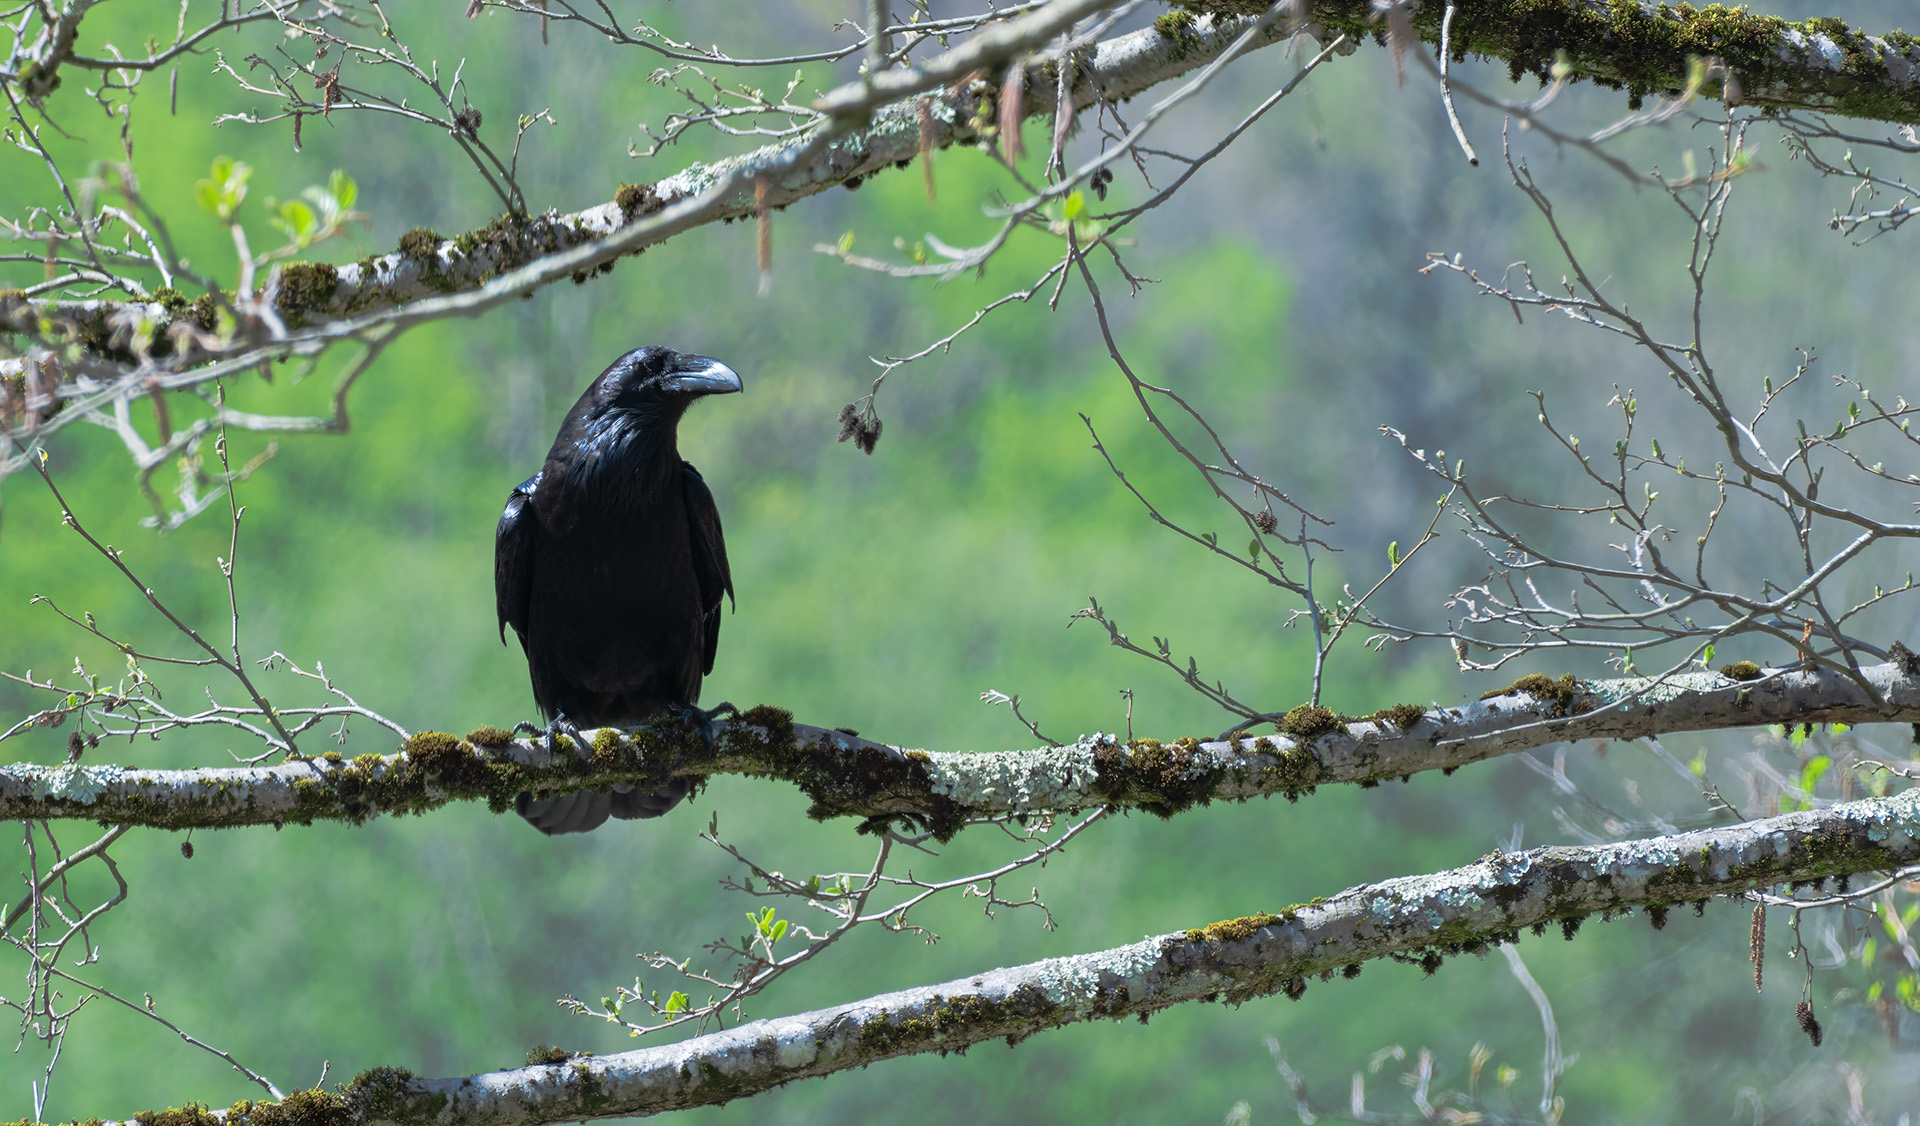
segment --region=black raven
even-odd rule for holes
[[[527,657],[535,702],[553,730],[638,724],[669,708],[706,720],[696,707],[702,677],[713,669],[723,596],[733,596],[719,513],[702,476],[677,452],[677,424],[693,401],[704,395],[742,391],[739,376],[721,362],[650,345],[621,356],[588,387],[567,415],[540,471],[511,491],[496,533],[496,597],[501,633],[511,624]],[[546,834],[589,831],[611,816],[626,819],[660,816],[686,795],[687,785],[679,780],[652,793],[620,788],[537,799],[522,792],[515,810]]]

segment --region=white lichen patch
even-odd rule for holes
[[[1094,954],[1081,955],[1025,967],[1034,973],[1030,979],[1052,1003],[1082,1005],[1099,995],[1105,982],[1109,988],[1117,980],[1125,983],[1130,995],[1136,998],[1154,995],[1152,970],[1160,963],[1160,951],[1167,942],[1185,937],[1177,934],[1162,936]]]
[[[1095,735],[1084,737],[1071,746],[984,754],[928,752],[926,764],[932,792],[966,806],[990,806],[1030,810],[1083,808],[1093,800],[1094,750],[1107,736]]]
[[[26,783],[34,799],[56,798],[90,805],[110,786],[120,781],[125,774],[123,767],[112,765],[87,766],[76,763],[65,763],[58,766],[47,766],[35,764],[15,764],[6,768],[6,773]]]
[[[1443,889],[1438,897],[1439,907],[1459,911],[1477,912],[1485,907],[1484,901],[1471,887],[1458,886]]]
[[[1735,681],[1712,672],[1686,673],[1660,678],[1631,677],[1582,683],[1597,706],[1613,705],[1631,699],[1634,704],[1648,706],[1670,704],[1691,694],[1723,691],[1756,683],[1752,681]]]

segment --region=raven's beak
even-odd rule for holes
[[[744,387],[738,374],[721,362],[703,356],[682,355],[676,363],[676,372],[667,386],[674,392],[691,395],[704,395],[742,392]]]

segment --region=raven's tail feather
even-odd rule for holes
[[[690,785],[683,779],[675,779],[658,789],[650,792],[628,787],[617,787],[611,791],[586,791],[540,798],[524,791],[515,798],[515,811],[542,833],[549,835],[592,831],[612,817],[625,820],[653,818],[665,813],[686,797]]]

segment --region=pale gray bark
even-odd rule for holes
[[[329,295],[296,309],[310,321],[339,317],[362,326],[378,310],[414,305],[407,319],[427,319],[470,308],[477,289],[490,304],[661,243],[692,228],[755,214],[754,180],[767,177],[767,207],[777,209],[918,157],[922,138],[917,97],[874,107],[874,100],[960,77],[1009,50],[1002,35],[991,50],[965,51],[964,66],[946,63],[908,71],[888,71],[873,92],[857,82],[837,90],[821,102],[830,141],[819,130],[712,163],[697,162],[649,186],[631,211],[616,199],[570,213],[554,212],[441,241],[428,253],[390,253],[336,266]],[[1232,17],[1201,20],[1178,41],[1149,28],[1106,40],[1082,54],[1074,100],[1082,109],[1103,96],[1116,102],[1217,59],[1253,20]],[[998,77],[931,91],[932,145],[937,148],[976,141],[975,120],[997,120]],[[70,321],[107,327],[143,316],[164,327],[173,315],[159,304],[95,301],[33,303]],[[1062,25],[1102,5],[1083,2],[1041,10],[1049,19],[1007,25],[1025,32],[1015,43],[1045,43]],[[1051,114],[1056,90],[1042,72],[1049,60],[1040,52],[1027,64],[1030,88],[1023,107],[1027,118]],[[162,380],[165,386],[201,381],[197,372]],[[1265,46],[1287,38],[1277,27],[1253,46]],[[851,129],[846,123],[870,109],[871,120]]]
[[[1899,867],[1920,857],[1920,789],[1899,795],[1643,841],[1493,854],[1454,870],[1354,887],[1328,899],[1093,953],[1045,960],[796,1015],[754,1022],[671,1045],[461,1078],[407,1081],[383,1092],[381,1121],[508,1126],[639,1115],[725,1102],[779,1085],[905,1055],[951,1051],[999,1038],[1017,1039],[1076,1021],[1141,1015],[1193,1001],[1240,1002],[1282,991],[1297,998],[1313,976],[1324,979],[1369,960],[1392,956],[1436,968],[1441,958],[1516,940],[1519,930],[1644,909],[1657,928],[1666,924],[1665,909],[1797,880],[1825,879]]]
[[[149,770],[102,764],[16,765],[0,768],[0,819],[78,819],[169,828],[217,827],[363,818],[464,800],[509,797],[519,789],[556,792],[653,779],[667,760],[682,777],[744,772],[791,781],[815,799],[818,816],[913,817],[952,825],[968,817],[1086,809],[1109,803],[1171,814],[1203,800],[1299,795],[1323,784],[1376,782],[1456,767],[1557,742],[1594,738],[1628,740],[1691,731],[1806,723],[1920,722],[1920,678],[1887,664],[1865,668],[1859,680],[1832,670],[1773,670],[1750,682],[1701,671],[1652,682],[1642,677],[1581,682],[1558,698],[1524,689],[1452,707],[1429,709],[1405,729],[1385,720],[1355,720],[1308,741],[1275,734],[1234,740],[1122,741],[1097,733],[1060,748],[974,753],[913,751],[821,727],[785,723],[785,714],[767,708],[719,725],[716,744],[641,736],[644,746],[607,741],[596,766],[556,765],[542,744],[522,739],[490,748],[443,740],[439,755],[405,754],[199,770]]]

